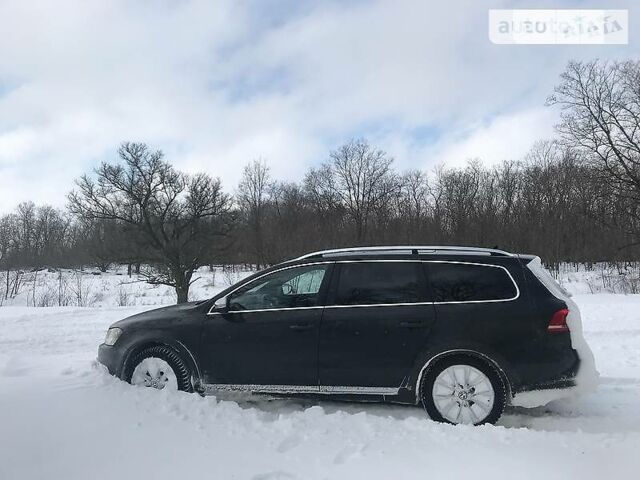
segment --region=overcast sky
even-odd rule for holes
[[[638,59],[640,24],[629,0],[535,2],[536,8],[629,8],[630,45],[592,46],[531,46],[493,45],[488,39],[488,8],[530,8],[533,3],[479,0],[352,2],[280,1],[172,1],[0,0],[0,213],[27,199],[63,206],[74,179],[104,160],[115,159],[117,146],[124,140],[143,141],[164,151],[167,159],[185,171],[205,171],[222,178],[226,189],[233,192],[244,164],[257,157],[266,159],[275,177],[297,181],[308,167],[326,160],[329,150],[354,137],[364,137],[393,156],[399,168],[431,168],[437,164],[462,165],[475,156],[488,164],[522,157],[535,139],[551,137],[558,112],[543,104],[569,59]]]

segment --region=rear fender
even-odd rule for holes
[[[454,345],[432,347],[422,352],[418,357],[409,374],[404,381],[402,387],[412,392],[415,397],[416,404],[419,400],[419,391],[422,378],[427,369],[440,359],[453,355],[468,355],[474,357],[479,358],[495,367],[498,371],[506,385],[509,399],[511,398],[511,392],[518,383],[517,376],[506,359],[494,351],[478,345],[468,344],[458,344]]]

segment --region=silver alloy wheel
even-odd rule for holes
[[[464,364],[448,366],[437,377],[433,385],[432,396],[436,409],[445,419],[455,424],[476,424],[482,422],[490,413],[493,408],[495,397],[495,393],[490,380],[483,372],[472,366]]]
[[[162,359],[154,357],[147,357],[140,362],[135,368],[132,374],[130,383],[133,385],[162,389],[166,388],[170,390],[178,390],[178,386],[177,377],[174,371],[168,363]]]

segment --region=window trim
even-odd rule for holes
[[[263,274],[248,281],[242,283],[223,297],[225,299],[227,298],[238,290],[249,284],[259,280],[269,275],[293,268],[301,268],[316,265],[331,265],[335,263],[334,261],[325,261],[321,262],[315,262],[292,265],[286,266],[278,269],[263,273]],[[221,315],[245,313],[265,312],[316,309],[326,307],[323,305],[312,306],[304,307],[292,307],[269,309],[260,309],[220,312],[215,312],[211,311],[215,308],[215,304],[211,306],[206,315]],[[330,267],[326,269],[330,274],[332,270]],[[330,280],[328,277],[326,286]],[[323,291],[322,285],[320,291]]]
[[[420,297],[424,297],[428,292],[428,282],[425,276],[424,270],[420,265],[424,262],[419,260],[405,259],[393,260],[395,259],[384,259],[374,260],[363,259],[361,260],[354,260],[336,261],[337,264],[368,263],[413,263],[415,272],[418,282],[418,288],[420,292]],[[334,309],[341,308],[349,308],[353,307],[357,308],[383,306],[381,307],[396,306],[410,306],[432,304],[432,302],[425,301],[409,302],[381,303],[366,304],[362,303],[358,304],[336,304],[338,303],[327,304],[325,308],[330,308]],[[335,302],[343,270],[339,265],[333,270],[336,272],[332,279],[332,283],[329,288],[327,299]]]
[[[497,265],[484,263],[448,260],[397,259],[359,259],[355,260],[340,260],[305,263],[287,266],[263,274],[247,282],[243,283],[222,298],[226,298],[233,293],[251,282],[256,281],[268,275],[276,273],[287,269],[317,265],[349,263],[380,263],[384,262],[399,263],[403,262],[427,264],[432,263],[440,263],[470,265],[503,269],[515,287],[516,293],[514,297],[506,299],[473,300],[461,301],[449,301],[439,302],[433,301],[402,303],[372,304],[344,305],[321,305],[305,307],[291,307],[271,309],[261,309],[223,312],[213,312],[214,304],[207,313],[207,315],[219,315],[282,311],[307,310],[329,308],[354,308],[408,306],[462,304],[495,303],[515,301],[520,297],[520,290],[517,283],[507,268],[501,265]],[[427,287],[431,289],[431,283],[428,272],[426,276]],[[333,278],[326,279],[328,287]],[[333,269],[329,269],[332,277],[333,277]]]
[[[481,303],[490,303],[514,301],[520,297],[520,290],[517,283],[507,268],[501,265],[497,265],[473,262],[456,261],[442,260],[444,261],[430,260],[424,263],[443,263],[454,264],[471,265],[485,267],[499,268],[505,271],[515,288],[515,296],[510,298],[502,299],[474,300],[454,301],[432,302],[437,305],[452,304]],[[427,274],[430,289],[431,287],[431,282],[430,275]]]

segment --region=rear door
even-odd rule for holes
[[[446,345],[490,350],[508,357],[518,358],[526,353],[522,350],[523,340],[531,338],[530,319],[533,312],[525,297],[521,293],[509,270],[503,266],[499,265],[457,261],[429,261],[424,263],[427,270],[436,310],[438,321],[437,339],[434,335],[433,340]]]
[[[424,273],[419,262],[411,261],[367,261],[337,262],[320,329],[319,374],[321,389],[338,393],[395,393],[412,366],[418,353],[425,345],[430,328],[434,320],[434,308],[432,303],[426,301]]]

